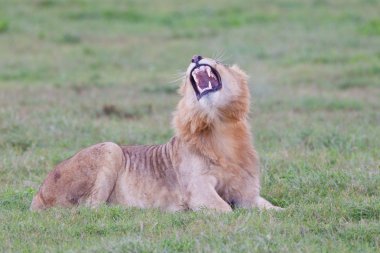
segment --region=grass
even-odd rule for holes
[[[378,12],[380,5],[379,1],[316,1],[223,1],[212,2],[190,1],[181,4],[168,0],[153,2],[142,1],[39,0],[31,1],[0,1],[0,252],[49,252],[76,251],[99,252],[355,252],[378,252],[380,245],[380,39]],[[84,147],[98,142],[113,141],[122,144],[164,143],[174,132],[169,128],[171,116],[179,97],[176,93],[176,72],[184,70],[193,54],[214,56],[224,51],[226,63],[237,63],[249,73],[252,96],[251,121],[255,145],[261,157],[263,195],[286,210],[280,213],[236,209],[232,214],[214,215],[190,212],[171,214],[153,210],[126,209],[119,207],[102,207],[96,210],[81,208],[70,210],[54,209],[41,213],[30,213],[28,209],[33,195],[52,166]]]

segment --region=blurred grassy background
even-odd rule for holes
[[[380,246],[380,161],[380,1],[375,0],[239,1],[131,1],[49,0],[15,1],[0,0],[0,251],[7,251],[159,251],[288,251],[317,252],[376,251]],[[112,141],[122,144],[164,143],[173,133],[170,124],[171,115],[179,98],[176,91],[180,81],[174,82],[186,68],[193,54],[215,57],[222,55],[225,63],[237,63],[251,76],[252,108],[251,118],[253,137],[262,161],[263,195],[288,210],[278,214],[238,210],[234,214],[211,218],[205,214],[164,214],[151,210],[147,211],[104,208],[97,211],[81,209],[75,211],[55,210],[40,214],[32,214],[27,211],[32,196],[52,166],[84,147],[101,141]],[[58,235],[66,239],[57,240]]]

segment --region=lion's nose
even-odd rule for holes
[[[198,64],[198,63],[202,58],[202,56],[196,55],[195,54],[192,58],[191,62],[197,64]]]

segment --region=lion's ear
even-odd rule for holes
[[[241,70],[237,64],[235,64],[231,66],[231,69],[243,79],[246,81],[248,80],[249,76],[242,70]]]

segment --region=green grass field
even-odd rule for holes
[[[141,1],[47,0],[15,1],[0,0],[0,252],[64,252],[68,251],[105,252],[379,252],[380,242],[380,2],[376,0],[236,1]],[[53,209],[40,213],[31,213],[28,209],[32,198],[47,173],[57,163],[89,145],[105,141],[113,141],[120,144],[165,143],[173,134],[170,124],[171,115],[180,96],[175,93],[180,81],[175,81],[186,68],[193,54],[215,57],[223,54],[225,63],[237,63],[249,74],[252,97],[251,122],[255,145],[261,157],[263,197],[287,209],[283,212],[260,212],[256,210],[236,210],[230,214],[217,215],[190,212],[169,214],[154,210],[127,209],[105,206],[95,210],[83,208],[69,210]]]

